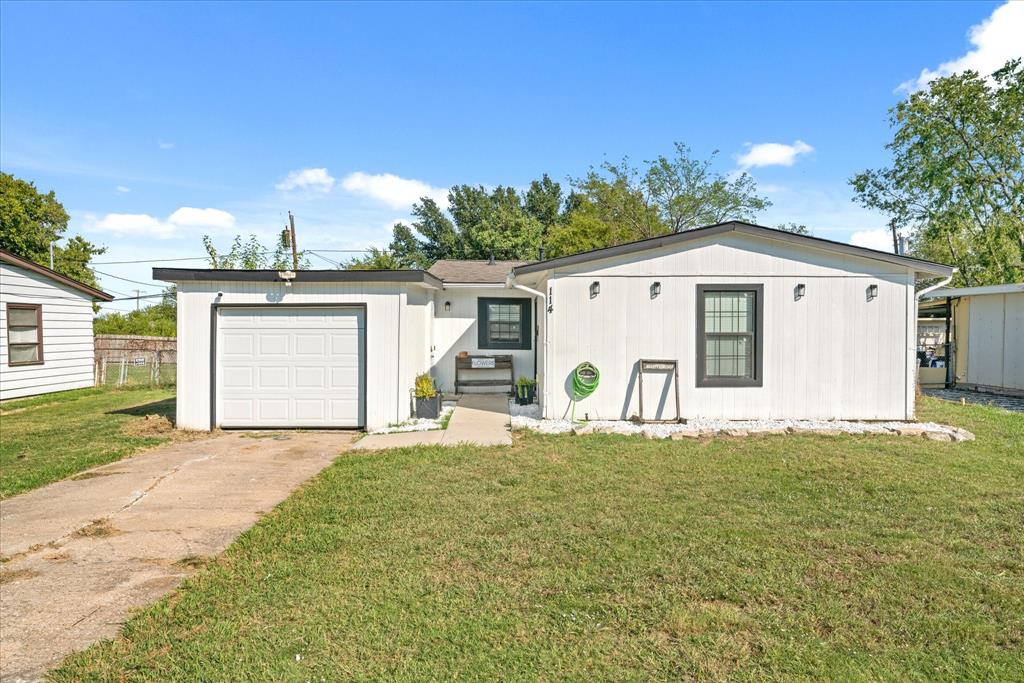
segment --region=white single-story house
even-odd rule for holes
[[[947,355],[952,361],[948,368],[920,368],[922,384],[938,386],[948,385],[975,390],[1024,395],[1024,283],[1016,283],[962,288],[938,288],[922,298],[922,310],[933,316],[919,320],[919,334],[923,326],[942,325],[943,334],[936,350],[945,363]],[[947,354],[945,348],[947,327],[952,353]]]
[[[678,373],[644,374],[644,418],[674,419],[677,380],[681,417],[909,420],[915,415],[917,280],[952,277],[953,267],[740,222],[730,222],[574,255],[530,263],[440,261],[428,271],[242,271],[155,268],[153,278],[175,283],[178,290],[178,427],[203,430],[218,427],[378,427],[409,418],[414,376],[429,371],[444,390],[453,390],[456,355],[512,355],[515,376],[536,377],[544,417],[563,417],[573,398],[571,379],[575,367],[586,360],[600,370],[600,386],[575,407],[578,419],[627,419],[640,414],[640,360],[674,361]]]
[[[8,399],[92,386],[94,381],[93,301],[112,301],[109,294],[4,250],[0,249],[0,400]]]

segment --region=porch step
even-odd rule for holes
[[[464,380],[460,379],[458,382],[459,386],[513,386],[514,382],[509,379],[486,379]]]

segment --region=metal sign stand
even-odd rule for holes
[[[643,423],[685,423],[686,419],[682,419],[679,389],[678,361],[674,360],[640,359],[639,364],[639,421]],[[675,392],[675,401],[676,415],[675,419],[661,420],[644,418],[644,373],[663,373],[671,371]]]

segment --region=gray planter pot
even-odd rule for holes
[[[425,398],[415,397],[415,403],[416,417],[423,419],[436,419],[439,417],[441,405],[441,397],[438,395],[431,398]]]

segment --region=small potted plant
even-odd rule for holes
[[[537,381],[531,378],[522,376],[517,380],[516,391],[516,403],[519,405],[528,405],[535,402],[536,390]]]
[[[432,378],[429,373],[424,373],[416,377],[414,386],[415,410],[417,418],[426,419],[437,419],[440,414],[441,403],[440,396]]]

